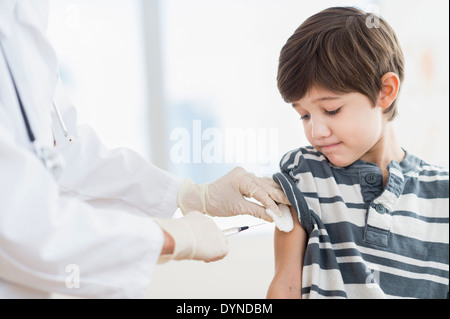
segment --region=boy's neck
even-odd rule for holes
[[[379,140],[372,148],[369,152],[368,152],[361,158],[362,160],[374,163],[382,170],[383,174],[383,179],[385,185],[388,177],[387,167],[392,161],[396,161],[399,163],[404,159],[406,155],[404,151],[401,147],[397,140],[392,123],[386,123],[384,132]]]

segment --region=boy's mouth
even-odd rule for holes
[[[341,146],[341,142],[337,143],[329,144],[319,146],[319,148],[322,152],[325,151],[329,151],[333,150],[339,146],[340,144]]]

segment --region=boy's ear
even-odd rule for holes
[[[381,79],[382,83],[382,88],[379,94],[377,104],[379,106],[383,109],[386,109],[390,107],[397,97],[399,91],[400,85],[400,80],[397,74],[392,72],[387,72],[389,73],[384,74]]]

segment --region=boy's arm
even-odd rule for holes
[[[281,232],[276,227],[274,238],[275,264],[275,274],[267,293],[267,299],[301,299],[302,279],[302,271],[303,263],[307,241],[307,235],[305,229],[300,225],[296,211],[290,206],[294,221],[294,229],[289,233]]]

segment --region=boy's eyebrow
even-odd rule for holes
[[[313,99],[313,103],[320,102],[318,101],[323,101],[334,100],[341,99],[341,97],[335,96],[326,96],[318,98],[314,100]]]
[[[341,97],[335,96],[325,96],[316,99],[312,101],[312,103],[316,103],[322,101],[336,100],[341,99]],[[297,107],[301,107],[300,103],[297,102],[293,102],[292,105],[294,108]]]

